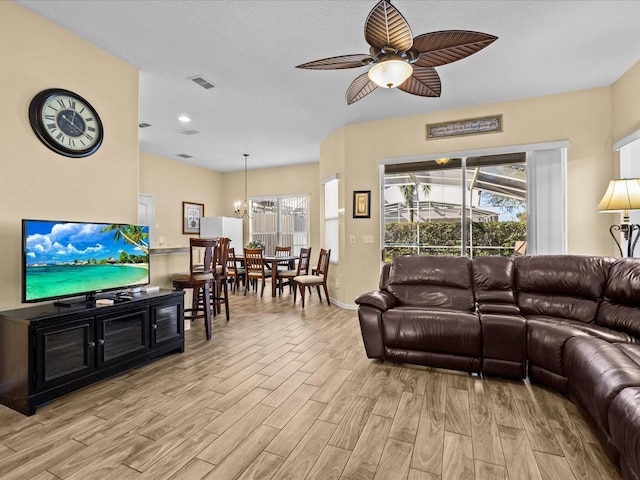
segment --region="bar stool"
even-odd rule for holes
[[[218,243],[218,239],[190,238],[190,268],[189,272],[177,273],[171,276],[173,288],[182,291],[189,289],[193,289],[192,304],[190,308],[185,308],[185,319],[193,320],[204,317],[206,336],[207,340],[211,340],[212,328],[211,317],[212,313],[211,300],[211,288],[214,281],[214,252]],[[201,263],[198,262],[198,254],[203,251],[205,260]]]
[[[211,304],[214,316],[221,312],[221,308],[224,304],[226,320],[229,321],[228,285],[228,266],[229,238],[222,237],[218,239],[217,247],[214,250],[214,267],[213,271],[214,275],[214,288],[212,289]]]

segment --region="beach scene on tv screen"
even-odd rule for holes
[[[40,221],[28,221],[26,225],[26,257],[25,276],[26,300],[67,296],[80,293],[120,288],[148,283],[149,274],[148,237],[148,226],[109,224],[72,223]]]

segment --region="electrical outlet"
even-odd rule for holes
[[[335,289],[339,289],[339,280],[337,279],[335,279],[334,284]]]

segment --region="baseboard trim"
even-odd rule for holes
[[[350,310],[355,310],[359,309],[357,304],[346,304],[338,301],[332,298],[331,299],[331,303],[343,309]]]

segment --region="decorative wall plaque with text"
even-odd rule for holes
[[[502,115],[494,115],[492,116],[468,119],[444,123],[426,125],[426,140],[441,138],[454,137],[468,135],[502,132],[503,126]]]

